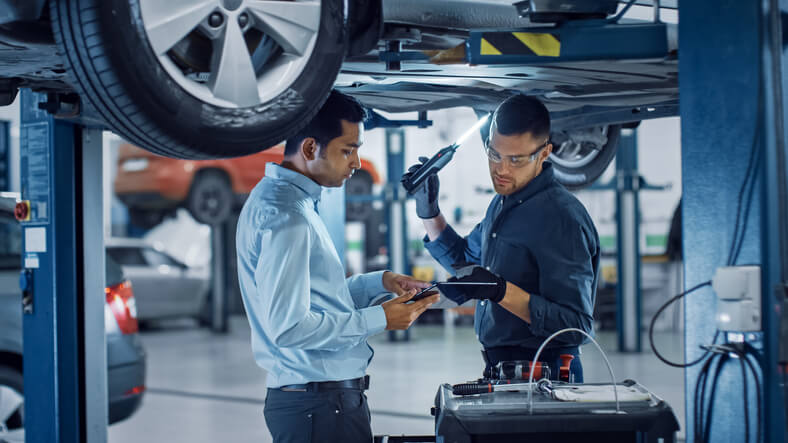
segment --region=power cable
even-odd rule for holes
[[[750,357],[758,362],[760,357],[757,350],[748,343],[727,343],[720,345],[703,346],[713,354],[706,362],[700,372],[695,387],[693,419],[694,427],[694,441],[705,442],[710,442],[711,424],[715,402],[716,390],[720,374],[725,364],[730,358],[735,357],[739,359],[742,370],[743,396],[743,404],[745,424],[745,443],[750,442],[750,436],[749,389],[747,379],[750,371],[755,383],[756,401],[756,442],[760,442],[762,431],[761,389],[762,387],[758,372]],[[709,376],[714,362],[718,362],[714,371],[714,375],[709,386]],[[708,388],[708,401],[706,401]]]
[[[703,287],[711,285],[711,281],[707,281],[693,287],[688,290],[673,297],[660,307],[652,318],[649,329],[649,340],[651,348],[659,360],[670,366],[680,368],[685,368],[696,365],[704,359],[709,353],[708,351],[694,361],[689,363],[676,363],[669,360],[660,354],[655,345],[654,338],[654,328],[656,321],[662,312],[671,304],[689,294]],[[720,331],[716,331],[713,342],[715,343]]]
[[[742,205],[748,185],[752,180],[753,184],[749,189],[754,189],[754,172],[756,169],[756,161],[759,156],[757,154],[759,150],[757,148],[760,137],[760,133],[759,129],[760,125],[756,120],[756,128],[751,147],[752,146],[744,179],[740,188],[737,199],[736,218],[734,224],[733,238],[732,238],[727,260],[727,266],[733,266],[737,257],[734,257],[739,237],[744,237],[743,233],[740,235],[741,220],[743,215],[742,210]],[[747,215],[744,215],[744,226],[746,231]],[[759,115],[761,106],[759,102]]]

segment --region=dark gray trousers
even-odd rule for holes
[[[336,442],[351,443],[371,443],[373,439],[370,423],[370,414],[366,397],[363,391],[355,389],[341,389],[319,392],[292,392],[275,389],[268,389],[265,401],[264,414],[266,423],[275,443],[332,443]]]

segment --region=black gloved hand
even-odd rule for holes
[[[417,214],[419,218],[426,219],[434,218],[440,214],[440,210],[438,206],[439,182],[437,175],[432,175],[414,191],[413,195],[416,203]],[[414,165],[409,168],[407,173],[403,175],[401,181],[408,179],[417,169],[429,159],[425,157],[419,157],[420,163]]]
[[[480,266],[474,264],[458,268],[455,276],[446,280],[449,282],[495,283],[490,285],[445,285],[448,286],[453,286],[467,298],[471,299],[488,300],[498,303],[504,298],[506,291],[506,281],[501,277],[491,272]]]

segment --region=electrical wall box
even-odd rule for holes
[[[717,328],[721,331],[750,332],[762,330],[761,311],[761,271],[760,266],[731,266],[718,268],[712,280],[712,286],[717,296],[717,307],[716,318]]]

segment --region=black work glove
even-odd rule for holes
[[[430,219],[439,216],[440,212],[438,205],[439,181],[437,175],[432,175],[413,192],[416,203],[417,214],[419,218],[426,219]],[[429,160],[427,157],[419,157],[420,162],[408,168],[408,172],[403,175],[401,181],[403,181],[410,177],[422,164]]]
[[[504,298],[506,291],[506,281],[501,277],[491,272],[480,266],[474,264],[458,268],[455,276],[448,279],[447,282],[494,283],[489,285],[446,285],[446,287],[451,286],[462,293],[466,298],[471,299],[488,300],[498,303]]]

